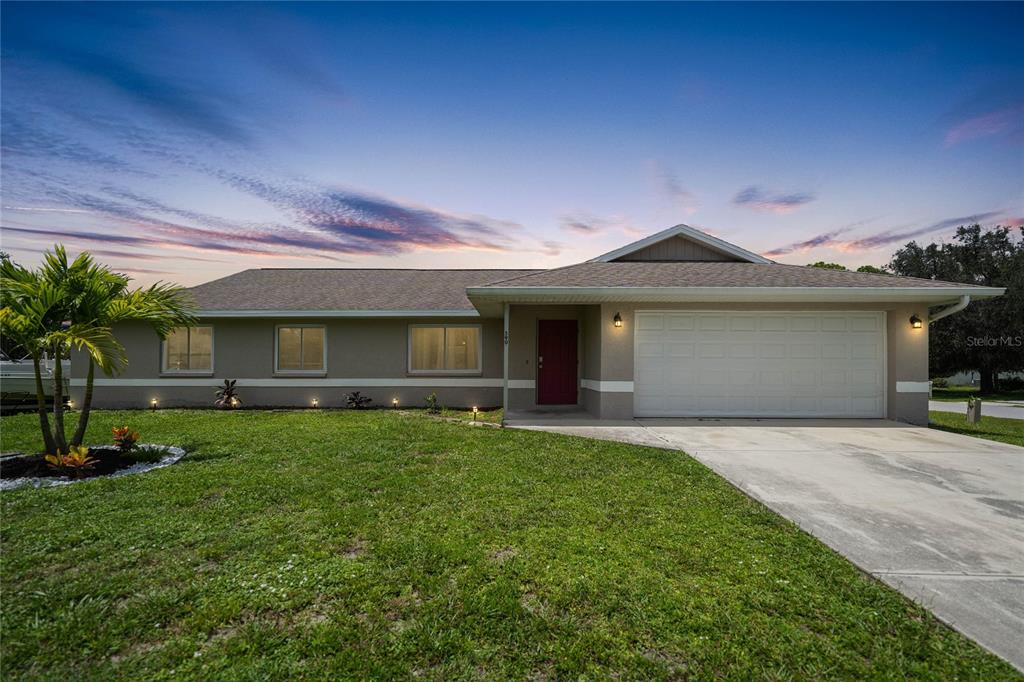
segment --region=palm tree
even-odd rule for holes
[[[128,290],[130,278],[102,267],[95,275],[84,280],[81,295],[75,298],[77,305],[70,313],[71,321],[111,329],[115,324],[134,321],[147,323],[161,339],[165,339],[176,327],[194,325],[196,321],[190,297],[184,289],[175,285],[158,283],[144,289]],[[108,376],[121,367],[108,368],[97,362],[93,356],[89,355],[85,389],[78,423],[71,444],[81,445],[88,423],[93,395],[95,370],[97,363]]]
[[[0,259],[0,333],[25,348],[33,359],[38,411],[44,446],[48,453],[68,450],[63,430],[63,380],[60,360],[69,349],[85,350],[96,363],[105,368],[111,368],[124,361],[124,350],[112,335],[109,329],[81,323],[76,324],[67,320],[67,293],[59,284],[46,279],[41,271],[30,271],[7,259]],[[54,422],[55,430],[51,430],[47,413],[41,370],[41,361],[44,353],[51,353],[55,359]]]
[[[63,376],[60,360],[69,350],[85,350],[89,363],[82,409],[71,444],[80,445],[84,437],[91,408],[95,370],[97,366],[109,377],[128,364],[124,349],[112,334],[112,326],[119,322],[140,321],[147,322],[162,339],[176,326],[194,324],[191,303],[184,288],[160,283],[144,289],[129,290],[129,278],[95,262],[89,253],[82,253],[70,264],[64,246],[56,245],[52,253],[46,253],[40,270],[30,271],[8,260],[0,261],[0,322],[4,334],[25,346],[33,357],[36,377],[37,404],[46,452],[65,451]],[[51,352],[56,359],[54,370],[55,389],[53,403],[54,427],[51,431],[47,415],[40,368],[42,352]]]

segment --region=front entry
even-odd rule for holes
[[[537,397],[537,405],[565,405],[577,403],[577,352],[578,336],[576,320],[538,320]]]

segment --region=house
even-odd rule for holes
[[[128,351],[130,365],[120,376],[96,379],[97,407],[209,406],[215,386],[235,378],[245,406],[340,406],[345,393],[358,390],[380,405],[420,406],[431,391],[447,406],[504,406],[511,412],[575,406],[601,418],[692,416],[709,417],[821,417],[886,418],[926,424],[928,392],[928,321],[959,311],[972,300],[1002,295],[1004,289],[779,264],[682,224],[583,263],[549,270],[270,269],[247,270],[191,289],[201,311],[199,326],[178,330],[163,343],[144,325],[121,325],[115,332]],[[72,391],[79,400],[86,372],[80,357],[72,365]]]

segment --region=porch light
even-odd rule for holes
[[[910,324],[913,329],[920,329],[923,327],[923,323],[921,319],[915,314],[910,317]]]
[[[622,328],[623,324],[622,318],[619,312],[616,312],[613,318],[613,323],[616,328]]]
[[[313,408],[318,408],[319,404],[318,398],[314,397],[311,402]]]
[[[150,404],[151,409],[155,411],[157,409],[158,405],[158,399],[155,397],[151,399]]]
[[[391,402],[393,408],[396,409],[399,407],[399,399],[396,397],[394,397]]]
[[[67,402],[67,409],[69,410],[73,410],[74,408],[74,402],[72,399],[68,399]]]

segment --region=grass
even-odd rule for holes
[[[977,386],[950,386],[946,388],[933,388],[930,399],[947,402],[965,402],[970,397],[980,397],[984,400],[997,401],[1017,401],[1024,402],[1024,391],[1001,391],[993,393],[982,394]]]
[[[1014,670],[728,484],[683,453],[527,431],[472,428],[411,413],[315,411],[236,411],[96,412],[90,424],[91,442],[106,441],[112,425],[129,424],[147,441],[183,445],[191,452],[179,465],[141,475],[1,494],[2,679],[277,679],[281,678],[562,679],[809,679],[1020,679]],[[2,418],[2,449],[35,450],[37,437],[33,414]]]
[[[979,424],[973,424],[967,421],[965,414],[935,411],[929,411],[930,426],[937,429],[1020,446],[1024,447],[1024,420],[982,416]]]

